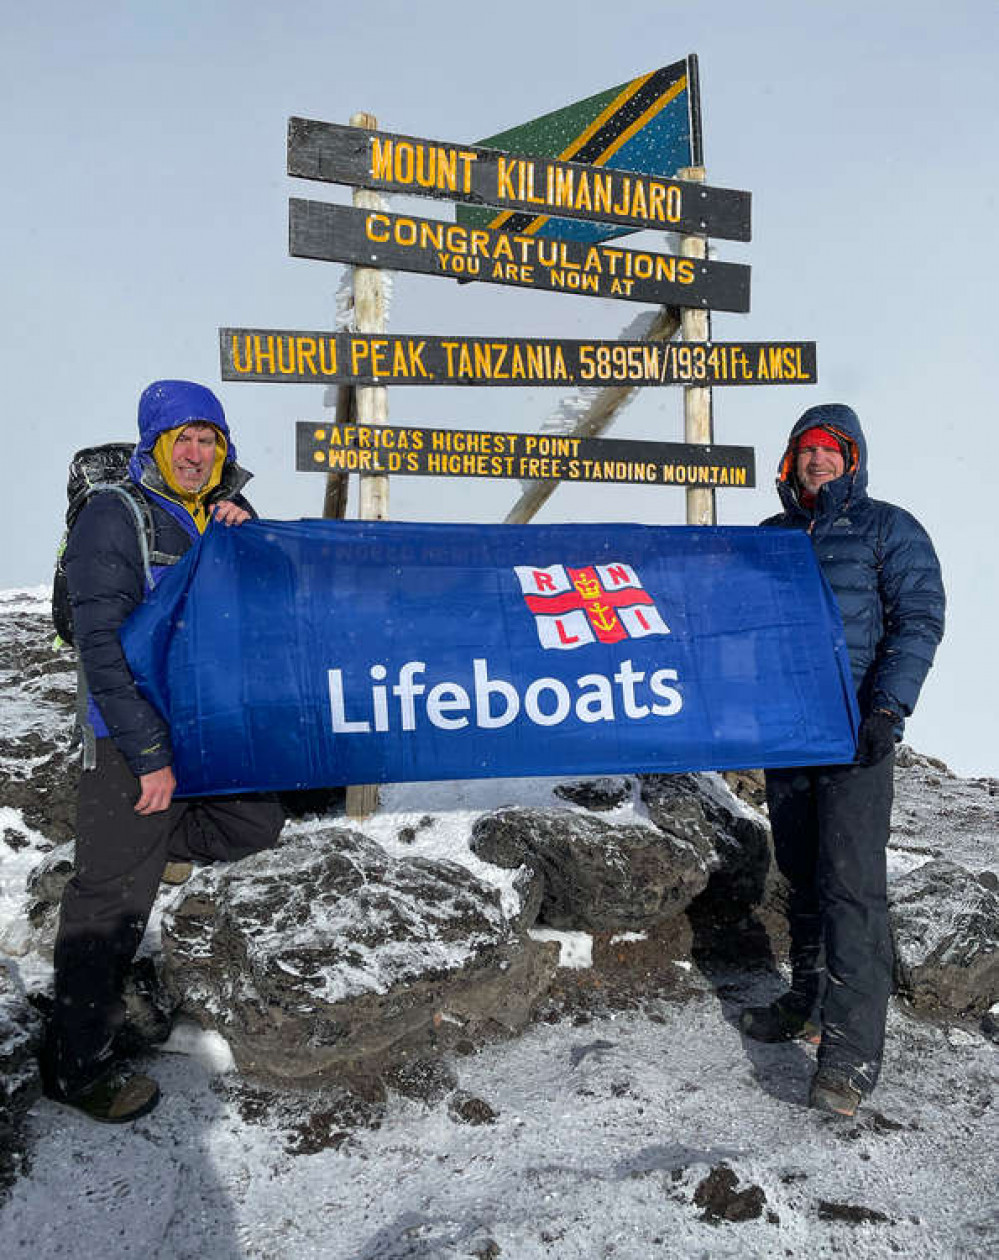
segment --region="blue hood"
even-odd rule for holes
[[[211,390],[197,383],[180,380],[160,380],[146,387],[140,398],[138,408],[139,439],[129,465],[130,474],[136,482],[140,482],[144,470],[152,460],[152,450],[159,435],[167,430],[198,421],[211,424],[224,435],[227,445],[225,465],[235,462],[236,452],[221,403]]]
[[[820,489],[817,509],[831,500],[839,510],[849,499],[854,501],[866,495],[868,478],[866,442],[858,416],[848,405],[837,403],[826,403],[814,406],[805,411],[792,429],[778,471],[778,492],[785,507],[798,506],[797,486],[793,476],[794,449],[798,439],[808,429],[816,427],[824,428],[852,448],[853,460],[847,462],[847,469],[841,477]]]

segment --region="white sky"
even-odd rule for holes
[[[869,0],[595,4],[555,0],[514,13],[466,0],[365,5],[304,0],[179,3],[52,0],[36,7],[0,0],[4,192],[0,198],[3,334],[0,344],[8,463],[0,588],[46,581],[60,530],[66,463],[77,446],[134,434],[135,401],[149,380],[177,375],[207,382],[224,400],[261,514],[288,518],[321,512],[322,478],[294,472],[294,421],[321,416],[322,389],[310,386],[219,384],[218,326],[312,329],[332,326],[339,266],[287,257],[287,197],[347,201],[348,191],[285,177],[286,118],[294,114],[340,122],[364,108],[388,130],[467,143],[695,52],[699,53],[708,182],[754,193],[754,239],[748,246],[718,241],[716,257],[753,266],[752,313],[714,316],[717,339],[817,341],[819,386],[715,390],[716,441],[756,447],[759,488],[719,494],[719,523],[754,523],[776,507],[771,479],[789,427],[805,407],[828,399],[851,403],[869,434],[872,494],[908,506],[931,532],[942,558],[950,602],[948,635],[908,736],[964,773],[999,773],[992,717],[999,705],[992,644],[995,609],[989,431],[992,410],[997,259],[994,73],[999,44],[999,6],[991,0]],[[398,275],[390,325],[396,332],[611,337],[643,308],[637,304]],[[559,404],[551,389],[393,389],[389,413],[397,422],[532,430]],[[396,518],[499,521],[515,498],[515,482],[395,480],[391,512]],[[540,519],[683,522],[681,490],[576,487],[560,489]],[[613,437],[681,440],[682,391],[648,389],[616,424]],[[395,200],[394,206],[447,218],[447,203]]]

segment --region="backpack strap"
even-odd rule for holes
[[[135,522],[143,568],[146,592],[152,591],[154,584],[152,573],[152,563],[176,563],[176,557],[172,559],[161,557],[162,553],[152,551],[151,546],[153,527],[151,512],[140,491],[128,489],[125,484],[105,483],[94,486],[89,494],[110,492],[117,494],[128,506]]]

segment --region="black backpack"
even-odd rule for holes
[[[147,591],[152,589],[151,555],[154,544],[154,529],[151,511],[146,498],[129,478],[128,466],[135,444],[115,442],[81,449],[74,456],[69,467],[67,490],[66,528],[57,553],[52,595],[52,616],[58,639],[64,644],[72,646],[74,641],[72,614],[64,562],[64,554],[70,532],[84,506],[96,493],[114,493],[123,499],[129,507],[135,523],[140,547]]]

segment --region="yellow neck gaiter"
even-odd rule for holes
[[[155,442],[152,453],[156,464],[173,498],[189,512],[199,532],[203,533],[209,520],[205,506],[205,498],[219,484],[227,450],[227,443],[223,434],[216,429],[215,457],[209,477],[201,489],[193,492],[183,489],[177,482],[172,470],[173,449],[177,439],[188,425],[181,425],[160,434]]]

